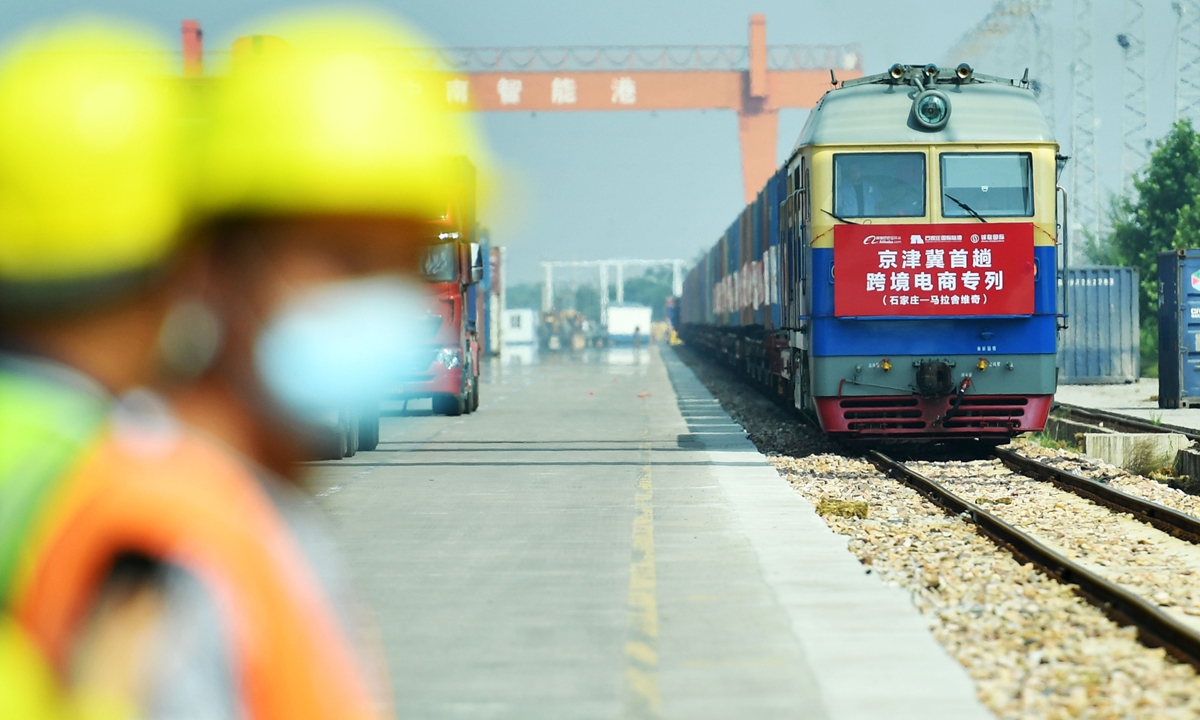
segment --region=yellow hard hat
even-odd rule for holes
[[[25,629],[9,615],[0,615],[0,718],[19,718],[23,720],[122,720],[136,716],[136,710],[131,699],[118,695],[106,688],[67,689],[59,682],[46,656]]]
[[[187,210],[186,173],[180,149],[180,81],[168,78],[165,49],[141,29],[88,20],[25,36],[0,62],[0,300],[11,301],[34,295],[38,301],[54,302],[61,294],[86,299],[79,286],[113,287],[114,281],[157,264],[173,249]]]
[[[58,687],[48,662],[27,633],[9,615],[0,616],[0,717],[11,718],[31,718],[37,720],[45,718],[58,718],[61,712],[61,700]]]
[[[206,211],[237,215],[365,214],[422,218],[442,216],[455,167],[447,167],[446,157],[466,155],[479,165],[483,148],[467,116],[445,109],[444,77],[417,66],[403,49],[427,46],[420,37],[389,18],[368,14],[314,13],[267,25],[268,34],[242,40],[234,48],[234,66],[210,96],[210,127],[203,145],[199,191]]]

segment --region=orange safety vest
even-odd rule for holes
[[[254,474],[242,462],[208,440],[186,433],[175,434],[169,443],[136,444],[110,424],[53,491],[42,516],[53,520],[34,523],[15,573],[11,605],[13,613],[61,670],[65,667],[72,642],[116,556],[131,552],[171,563],[191,572],[215,600],[227,627],[242,705],[254,720],[366,720],[381,715],[354,647],[298,544]]]

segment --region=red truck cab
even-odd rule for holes
[[[459,158],[453,166],[459,180],[456,191],[449,201],[446,214],[435,224],[419,269],[429,291],[427,345],[417,350],[417,359],[396,396],[404,399],[430,397],[434,414],[455,415],[472,412],[479,404],[478,372],[480,357],[480,338],[476,323],[480,309],[470,304],[479,302],[480,295],[471,287],[482,281],[484,272],[482,250],[476,236],[474,169],[466,158]]]
[[[455,415],[472,412],[479,404],[478,370],[480,342],[473,318],[478,317],[467,304],[477,295],[469,289],[482,278],[482,261],[478,243],[464,242],[458,232],[440,234],[437,241],[429,245],[420,269],[429,290],[428,314],[430,327],[434,329],[429,344],[419,351],[418,369],[406,378],[398,396],[404,399],[430,397],[434,414]]]

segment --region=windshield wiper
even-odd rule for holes
[[[943,195],[948,198],[958,205],[958,206],[972,215],[982,223],[987,223],[988,221],[970,206],[947,193]]]
[[[844,223],[852,225],[857,225],[861,224],[846,219],[839,216],[829,211],[822,208],[822,211],[834,218]]]

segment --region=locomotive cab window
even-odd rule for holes
[[[857,153],[834,155],[834,214],[843,218],[921,217],[925,215],[926,183],[925,155],[920,153]]]
[[[943,153],[941,157],[942,213],[944,217],[973,217],[975,213],[982,217],[1031,217],[1033,213],[1032,161],[1030,153]]]

